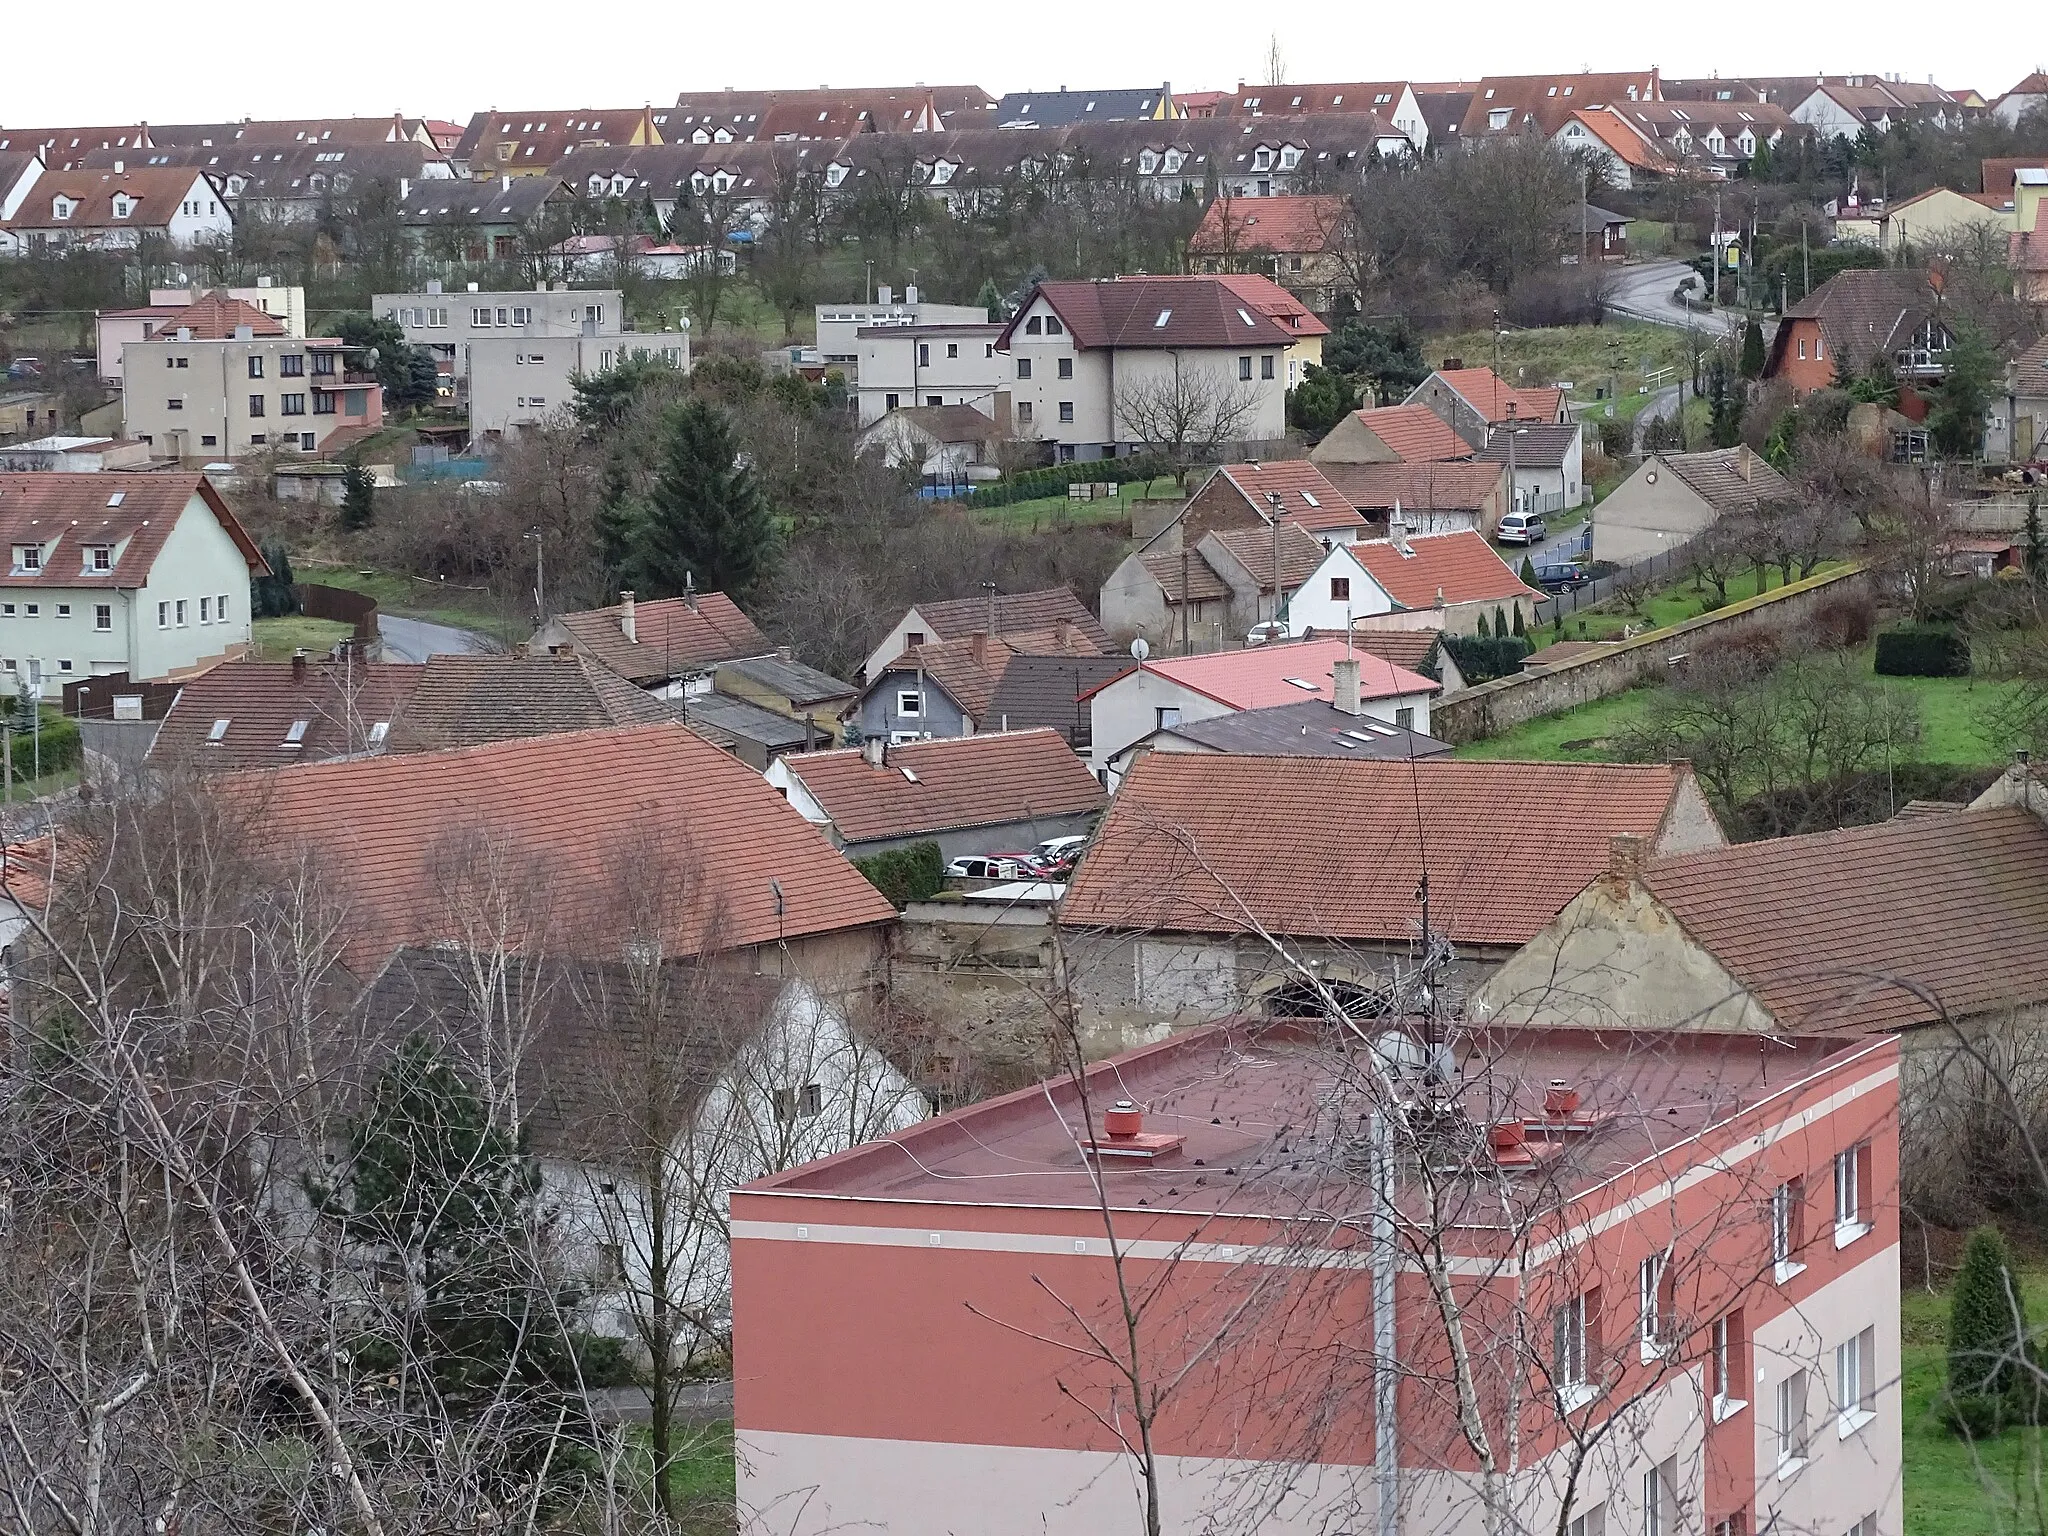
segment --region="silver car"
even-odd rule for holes
[[[1495,540],[1500,544],[1533,545],[1547,536],[1547,528],[1540,514],[1530,513],[1508,513],[1501,518],[1495,533]]]

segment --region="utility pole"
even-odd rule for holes
[[[1501,360],[1500,353],[1501,330],[1500,323],[1500,311],[1496,308],[1493,312],[1493,322],[1492,326],[1493,334],[1493,370],[1496,376],[1500,375]]]
[[[1581,185],[1581,196],[1579,242],[1579,262],[1583,281],[1587,260],[1588,187],[1589,171],[1582,164],[1580,177]]]
[[[1190,610],[1192,602],[1189,586],[1191,557],[1188,539],[1188,531],[1185,527],[1185,513],[1183,513],[1180,544],[1181,572],[1181,639],[1183,656],[1192,654],[1190,640]]]
[[[1272,539],[1272,558],[1274,585],[1274,603],[1272,618],[1275,624],[1279,623],[1283,596],[1281,562],[1281,499],[1278,493],[1269,492],[1266,497],[1269,504]]]
[[[1717,186],[1714,203],[1713,262],[1714,280],[1713,301],[1718,310],[1722,300],[1721,287],[1721,272],[1724,260],[1724,246],[1722,238],[1721,193]]]
[[[1808,239],[1808,228],[1806,220],[1802,218],[1802,238],[1803,298],[1811,294],[1810,253]]]

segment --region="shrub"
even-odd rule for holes
[[[34,774],[40,751],[40,765],[45,774],[77,767],[82,762],[83,748],[79,725],[59,709],[46,707],[41,710],[41,742],[38,750],[33,723],[26,702],[14,705],[7,716],[14,729],[11,751],[16,779],[26,780]]]
[[[1449,654],[1469,686],[1518,673],[1523,659],[1533,651],[1534,646],[1525,636],[1513,635],[1491,637],[1483,634],[1475,636],[1445,636],[1441,642],[1442,648]]]
[[[1899,625],[1877,636],[1874,669],[1877,674],[1895,676],[1958,677],[1969,675],[1971,658],[1968,641],[1950,625],[1942,624]]]
[[[1980,1227],[1970,1235],[1952,1295],[1948,1343],[1947,1382],[1943,1400],[1944,1418],[1956,1432],[1972,1437],[1994,1434],[2009,1423],[2029,1422],[2038,1415],[2027,1412],[2033,1393],[2027,1392],[2029,1345],[2022,1291],[2011,1265],[2004,1239],[1994,1227]]]
[[[1025,470],[999,482],[974,489],[963,501],[968,506],[994,507],[1061,494],[1069,484],[1079,482],[1108,483],[1148,482],[1166,472],[1157,460],[1147,455],[1122,458],[1082,461]]]
[[[1831,649],[1848,649],[1868,643],[1875,629],[1875,605],[1868,596],[1846,595],[1831,598],[1814,611],[1811,621],[1811,629],[1818,644]]]
[[[853,860],[854,866],[899,910],[913,901],[925,900],[937,895],[943,887],[945,862],[938,844],[932,841],[922,841],[903,848]]]

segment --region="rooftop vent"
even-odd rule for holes
[[[1144,1112],[1134,1101],[1119,1100],[1104,1114],[1102,1135],[1089,1139],[1085,1150],[1099,1160],[1114,1160],[1130,1162],[1152,1162],[1178,1153],[1184,1144],[1185,1136],[1144,1131]]]

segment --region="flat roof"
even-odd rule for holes
[[[1143,1108],[1145,1132],[1186,1138],[1176,1153],[1148,1164],[1112,1163],[1105,1168],[1108,1197],[1118,1208],[1283,1218],[1329,1210],[1332,1190],[1364,1185],[1357,1117],[1366,1100],[1364,1051],[1339,1049],[1329,1025],[1242,1020],[1178,1034],[1090,1068],[1089,1104],[1097,1119],[1115,1100],[1129,1098]],[[1782,1040],[1732,1034],[1447,1028],[1440,1051],[1464,1151],[1492,1172],[1485,1128],[1507,1120],[1541,1118],[1546,1090],[1556,1079],[1579,1091],[1592,1128],[1568,1137],[1531,1182],[1547,1198],[1580,1193],[1858,1052],[1887,1050],[1889,1041],[1806,1036]],[[1072,1078],[1061,1079],[951,1112],[853,1150],[747,1186],[746,1192],[938,1203],[1090,1209],[1094,1186],[1081,1149],[1081,1098]],[[1426,1059],[1415,1028],[1373,1024],[1374,1054],[1414,1065]],[[1487,1191],[1468,1226],[1495,1225],[1502,1217],[1491,1176],[1473,1185]],[[1332,1094],[1348,1074],[1352,1091]]]

